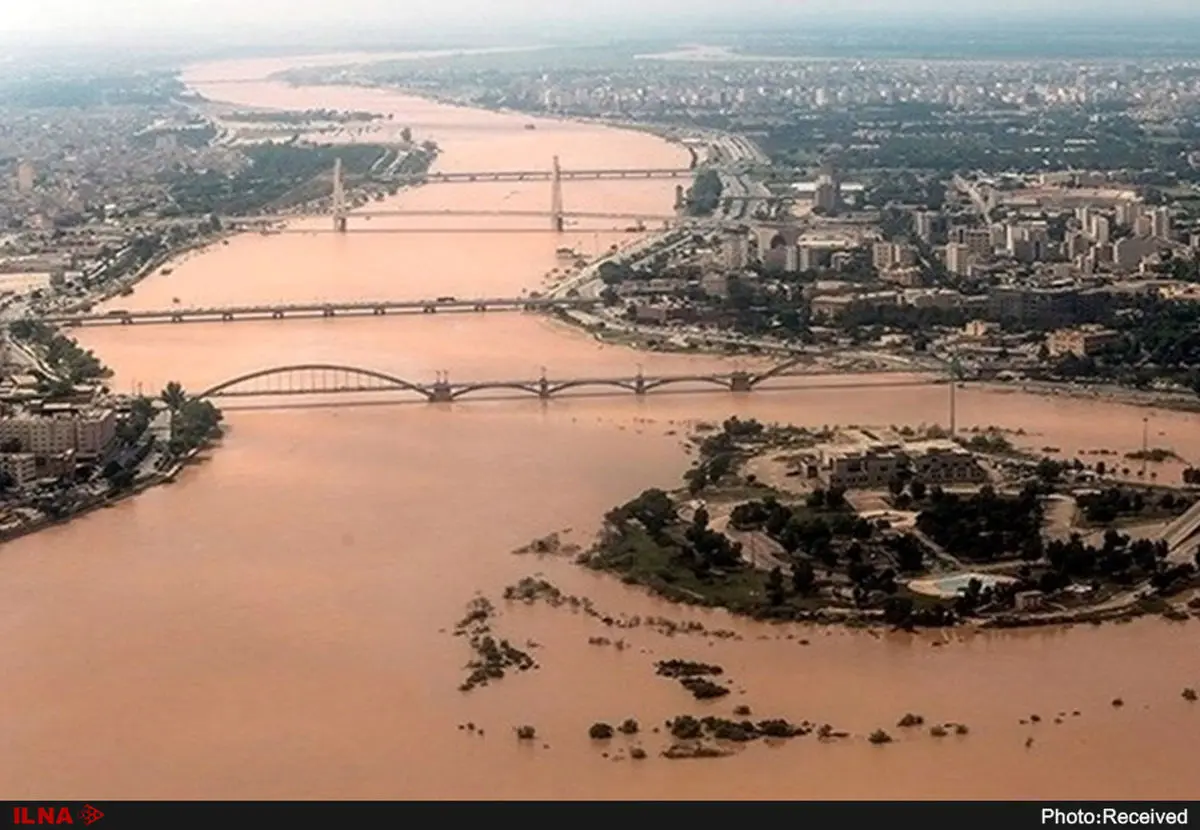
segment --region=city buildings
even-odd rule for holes
[[[1089,318],[1101,316],[1111,303],[1111,297],[1107,292],[1082,290],[1073,286],[1050,287],[1002,286],[994,289],[988,294],[987,309],[988,318],[999,322],[1039,327],[1063,326],[1085,321]]]
[[[116,413],[108,408],[88,408],[74,411],[69,410],[50,414],[35,412],[24,412],[0,418],[0,446],[19,454],[31,454],[36,457],[48,457],[70,452],[81,460],[91,460],[101,456],[111,445],[116,433]]]

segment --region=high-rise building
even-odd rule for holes
[[[979,259],[986,259],[991,257],[993,253],[992,233],[988,228],[971,228],[964,231],[961,242],[966,245],[971,255]]]
[[[1019,225],[1013,224],[1009,224],[1006,229],[1005,250],[1009,256],[1016,256],[1021,243],[1026,240],[1026,229]]]
[[[1152,212],[1152,235],[1157,238],[1162,239],[1170,239],[1172,234],[1172,221],[1170,209],[1166,207],[1159,207]]]
[[[1115,215],[1117,225],[1124,227],[1128,227],[1132,226],[1141,212],[1140,204],[1130,201],[1123,201],[1116,206]],[[1085,229],[1089,227],[1085,225]]]
[[[889,242],[881,241],[874,243],[872,250],[872,264],[877,270],[882,271],[891,267],[895,262],[895,246]]]
[[[1142,215],[1137,217],[1133,225],[1134,231],[1134,236],[1140,238],[1147,238],[1153,235],[1154,225],[1154,218],[1150,215]]]
[[[964,276],[968,274],[969,268],[969,250],[966,245],[959,243],[949,243],[945,249],[945,261],[946,269],[952,274],[959,276]]]
[[[1064,251],[1068,259],[1072,259],[1086,253],[1089,244],[1086,236],[1081,232],[1071,232],[1066,235],[1064,246]]]
[[[35,171],[33,165],[25,159],[18,163],[16,178],[17,178],[17,188],[20,193],[27,194],[33,191],[35,184]]]
[[[818,208],[825,212],[833,212],[837,210],[839,199],[839,192],[836,182],[831,178],[824,175],[818,178],[814,192],[813,208]]]
[[[914,226],[917,237],[927,244],[931,243],[933,236],[933,226],[934,228],[933,214],[926,211],[918,211],[914,216]]]
[[[1108,218],[1104,216],[1094,216],[1092,222],[1090,233],[1094,241],[1100,245],[1108,244],[1111,238],[1110,223]]]

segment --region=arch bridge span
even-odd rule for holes
[[[726,373],[662,375],[647,375],[641,372],[630,376],[549,378],[544,375],[531,379],[512,378],[454,382],[444,373],[439,373],[433,382],[412,381],[387,372],[342,364],[314,363],[282,365],[245,373],[209,387],[195,396],[202,399],[282,397],[397,392],[412,393],[430,402],[450,402],[482,392],[514,392],[547,399],[577,390],[606,389],[640,395],[674,386],[708,386],[714,391],[749,392],[770,379],[788,376],[814,376],[809,372],[798,372],[793,369],[800,361],[796,359],[783,362],[768,370],[752,373],[740,370]],[[942,378],[911,378],[871,382],[848,382],[843,378],[840,383],[806,384],[804,390],[923,386],[947,382]]]

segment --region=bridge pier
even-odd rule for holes
[[[436,313],[437,309],[436,305],[426,305],[422,307],[423,313]]]
[[[284,312],[276,310],[272,312],[272,319],[284,319]]]
[[[487,304],[475,304],[474,311],[479,312],[487,312]]]
[[[322,316],[328,318],[335,317],[335,311],[332,307],[327,307],[322,310]]]
[[[373,314],[380,316],[386,315],[387,311],[386,308],[381,307],[377,307],[373,309]]]
[[[451,402],[453,399],[453,391],[451,386],[445,381],[439,381],[432,386],[429,401],[435,403],[440,403]]]
[[[234,321],[234,315],[229,312],[224,312],[221,316],[222,321]]]
[[[633,390],[635,395],[639,396],[643,396],[647,393],[646,384],[643,372],[639,367],[638,373],[634,380],[634,386]]]
[[[753,388],[753,379],[746,371],[736,371],[731,375],[730,382],[730,387],[733,392],[750,392]]]
[[[179,314],[174,314],[171,318],[171,323],[179,323],[183,322],[183,317]]]

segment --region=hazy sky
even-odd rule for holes
[[[380,25],[421,36],[420,29],[442,23],[454,23],[475,28],[490,25],[523,24],[543,15],[558,22],[597,20],[616,23],[623,14],[629,18],[631,34],[637,31],[633,21],[679,16],[684,20],[701,23],[718,19],[769,20],[771,15],[834,15],[869,20],[886,16],[933,15],[952,21],[972,12],[1006,16],[1026,12],[1062,15],[1079,13],[1081,18],[1095,22],[1121,12],[1151,21],[1155,15],[1200,14],[1200,0],[951,0],[4,0],[0,5],[0,34],[60,31],[80,35],[117,31],[211,32],[221,26],[254,26],[266,31],[290,31],[317,26],[344,30],[359,26]]]

